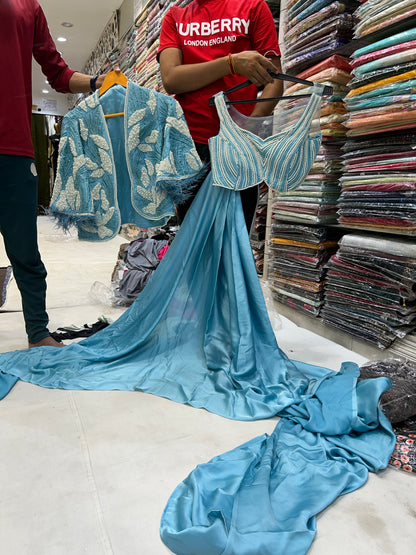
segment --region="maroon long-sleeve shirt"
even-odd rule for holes
[[[49,31],[45,16],[37,0],[0,0],[0,154],[28,156],[33,157],[33,147],[31,137],[32,85],[31,65],[33,56],[40,65],[51,86],[59,92],[69,93],[69,80],[75,70],[70,69],[57,50]]]

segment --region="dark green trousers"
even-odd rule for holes
[[[22,156],[0,155],[0,231],[3,236],[6,252],[13,269],[13,274],[21,294],[26,331],[30,343],[35,343],[48,336],[49,332],[47,328],[48,320],[46,309],[46,270],[42,262],[38,248],[37,233],[37,180],[34,159]]]

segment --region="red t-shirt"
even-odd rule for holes
[[[58,91],[66,93],[70,92],[69,87],[69,80],[74,71],[70,69],[57,51],[50,34],[45,16],[37,0],[0,0],[0,70],[4,81],[0,88],[0,154],[28,156],[34,157],[31,135],[32,83],[32,55],[41,66],[52,87]]]
[[[255,50],[262,54],[280,55],[277,34],[273,18],[269,8],[264,0],[194,0],[184,8],[172,7],[166,14],[162,23],[158,53],[169,47],[178,48],[183,52],[183,64],[201,63],[222,57],[230,54],[248,50]],[[219,122],[215,107],[208,104],[209,98],[218,92],[224,90],[246,80],[243,76],[230,74],[199,90],[175,96],[181,105],[194,142],[207,144],[209,138],[218,134]],[[248,99],[257,97],[257,88],[253,85],[230,95],[231,99]],[[253,110],[253,104],[242,104],[235,107],[248,116]]]

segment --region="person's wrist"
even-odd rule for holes
[[[228,62],[229,66],[230,74],[236,74],[236,68],[235,61],[230,52],[228,55]]]
[[[99,76],[98,74],[97,74],[92,77],[91,76],[90,82],[90,86],[91,92],[95,92],[97,88],[96,83]]]

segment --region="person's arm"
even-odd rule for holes
[[[37,5],[35,15],[35,32],[33,42],[33,55],[36,60],[41,66],[43,72],[47,77],[49,82],[52,87],[59,92],[86,93],[91,92],[90,80],[93,76],[75,72],[68,66],[56,48],[56,46],[50,34],[46,18],[40,5]],[[96,83],[96,88],[100,88],[105,76],[98,76]]]
[[[167,93],[172,94],[178,94],[195,91],[208,85],[230,74],[230,62],[228,56],[205,62],[193,64],[183,64],[182,52],[179,48],[168,47],[160,52],[159,57],[161,75],[163,84]],[[269,59],[255,51],[244,51],[232,55],[236,73],[245,77],[251,81],[257,86],[272,84],[273,80],[266,69],[276,71],[276,67]]]
[[[274,79],[272,83],[266,84],[259,98],[267,98],[278,97],[282,96],[283,92],[283,84],[282,80],[278,79]],[[252,111],[251,116],[257,117],[270,115],[273,111],[278,101],[272,101],[268,102],[258,102],[255,106],[254,110]],[[282,71],[281,68],[280,58],[276,56],[272,56],[271,60],[274,66],[274,71],[279,74]]]
[[[75,71],[72,75],[69,81],[69,88],[72,93],[86,93],[91,92],[91,88],[90,83],[92,76],[76,72]],[[96,89],[99,89],[104,81],[105,75],[100,75],[96,80]]]

